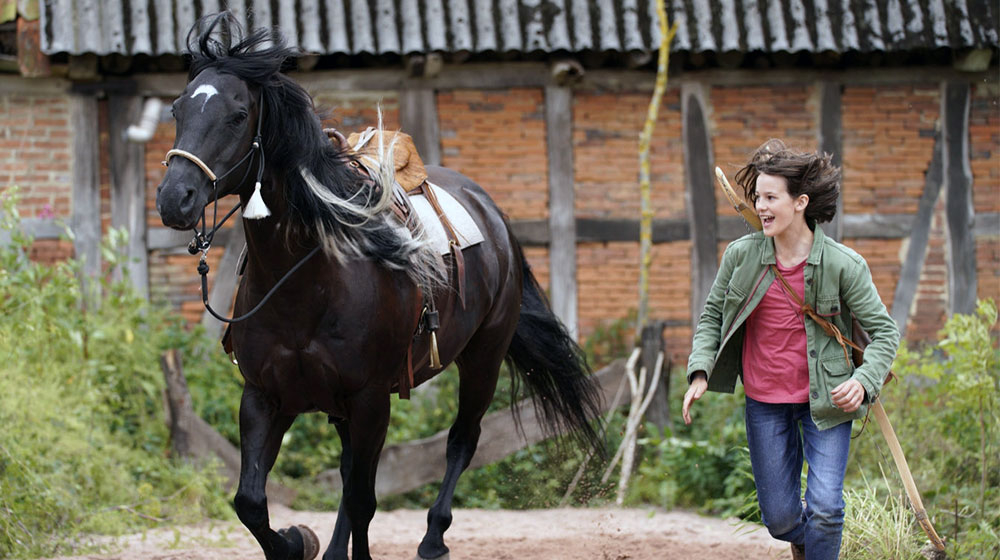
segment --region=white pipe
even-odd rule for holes
[[[152,137],[160,120],[163,103],[158,97],[151,97],[146,99],[138,125],[130,125],[127,129],[125,134],[127,139],[132,142],[143,143],[148,142]]]

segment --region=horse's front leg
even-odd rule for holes
[[[345,501],[341,499],[337,517],[331,541],[327,550],[322,560],[349,560],[347,550],[351,530],[351,526],[345,505]],[[350,477],[352,457],[350,439],[350,433],[347,421],[337,419],[334,423],[341,441],[342,451],[340,469],[342,484],[345,488]]]
[[[312,560],[318,551],[319,545],[316,536],[307,527],[299,526],[276,532],[270,528],[265,489],[267,476],[273,466],[280,448],[282,437],[293,422],[294,416],[280,414],[270,400],[257,389],[247,384],[243,392],[240,409],[241,457],[240,480],[234,503],[238,517],[260,544],[267,560]]]
[[[386,387],[369,387],[351,399],[349,406],[349,424],[347,428],[350,442],[350,464],[344,484],[342,511],[346,510],[352,539],[352,560],[370,560],[368,529],[376,509],[375,482],[378,460],[385,438],[389,421],[390,394]]]

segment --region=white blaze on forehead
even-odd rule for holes
[[[201,112],[204,112],[205,107],[209,99],[213,96],[219,93],[217,89],[213,85],[209,84],[201,84],[190,97],[193,99],[200,95],[206,95],[202,105]]]

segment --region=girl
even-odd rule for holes
[[[900,334],[879,296],[864,258],[826,236],[817,224],[834,218],[840,187],[840,172],[827,154],[795,152],[778,140],[764,143],[735,177],[763,223],[763,231],[744,236],[728,245],[695,332],[687,370],[690,385],[683,402],[683,421],[691,424],[690,407],[707,389],[733,393],[737,376],[742,378],[746,396],[746,427],[750,457],[763,521],[773,537],[791,542],[794,559],[836,560],[840,549],[844,514],[843,487],[853,419],[865,417],[867,407],[877,396],[897,350]],[[840,344],[804,313],[800,301],[810,306],[850,339],[851,312],[871,337],[862,365],[855,369]],[[805,500],[801,499],[800,481],[803,460],[809,464]]]

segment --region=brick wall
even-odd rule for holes
[[[498,91],[442,90],[437,95],[443,162],[479,182],[514,220],[547,218],[548,190],[543,88],[518,88]],[[843,96],[844,196],[846,213],[913,214],[917,209],[940,115],[940,86],[931,83],[911,86],[845,87]],[[637,139],[646,115],[648,92],[574,91],[572,116],[577,216],[589,218],[639,218]],[[49,216],[66,220],[71,214],[72,147],[67,96],[6,95],[0,98],[0,183],[22,185],[21,215],[28,217]],[[714,87],[709,90],[708,118],[716,163],[732,176],[753,150],[768,137],[781,137],[794,147],[810,149],[817,145],[818,95],[813,85],[783,85],[766,87]],[[587,243],[577,247],[580,332],[585,337],[603,325],[625,316],[637,306],[637,246],[633,243]],[[667,337],[675,359],[687,352],[690,344],[690,242],[656,245],[651,283],[651,317],[669,320]],[[1000,213],[1000,94],[995,87],[974,87],[970,115],[970,152],[976,213]],[[681,219],[686,216],[679,88],[673,87],[664,96],[652,146],[652,192],[655,217]],[[939,206],[908,331],[912,340],[932,338],[946,315],[947,276],[943,209]],[[202,313],[194,259],[181,249],[150,254],[151,294],[196,321]],[[375,123],[375,103],[381,103],[387,130],[399,127],[398,98],[394,92],[341,93],[315,92],[317,106],[330,110],[327,122],[347,133]],[[846,239],[846,243],[866,256],[883,300],[891,303],[907,241]],[[173,123],[163,123],[146,147],[147,215],[149,228],[162,228],[155,206],[155,189],[165,172],[159,163],[173,142]],[[977,238],[979,296],[1000,298],[1000,234]],[[34,258],[51,261],[72,255],[70,242],[41,239],[32,250]],[[108,222],[107,105],[102,102],[102,222]],[[548,287],[548,249],[534,247],[524,250],[542,287]],[[716,196],[720,215],[732,213],[720,196]],[[219,206],[223,213],[236,201],[231,198]],[[221,246],[210,257],[221,258]]]
[[[1000,212],[1000,87],[973,87],[969,119],[970,129],[970,150],[971,168],[973,175],[973,201],[975,213]],[[994,231],[992,236],[977,239],[977,269],[978,297],[983,298],[992,298],[1000,305],[1000,231]]]
[[[66,222],[71,214],[72,141],[69,124],[69,99],[65,96],[31,95],[0,95],[0,190],[16,185],[19,189],[18,211],[23,218],[40,218]],[[60,240],[37,240],[28,253],[37,261],[51,263],[71,257],[73,253],[73,244]]]
[[[465,90],[444,91],[437,94],[437,98],[443,165],[459,171],[472,179],[486,190],[510,219],[543,219],[548,217],[548,173],[543,89],[536,88],[495,91]]]
[[[70,195],[72,150],[69,122],[69,99],[65,96],[0,95],[0,186],[20,186],[20,200],[18,208],[23,217],[42,217],[49,216],[64,218],[70,216],[72,208]]]
[[[818,125],[816,92],[813,87],[797,85],[764,87],[715,87],[710,91],[711,106],[708,110],[715,164],[724,171],[735,188],[739,191],[734,178],[736,172],[744,166],[754,151],[769,138],[780,138],[791,148],[799,150],[814,150],[817,146]],[[731,216],[734,212],[726,199],[713,183],[716,193],[717,210],[719,214]]]
[[[640,207],[638,141],[648,113],[649,94],[625,93],[579,92],[574,95],[573,122],[574,168],[576,186],[576,212],[580,218],[639,218]],[[651,197],[655,218],[685,218],[684,195],[683,155],[679,93],[676,88],[666,91],[661,103],[650,151],[650,171]]]
[[[922,86],[846,87],[843,96],[843,141],[844,183],[843,196],[845,213],[871,213],[890,214],[915,213],[924,188],[924,176],[933,155],[935,129],[940,116],[940,88],[936,83]]]

